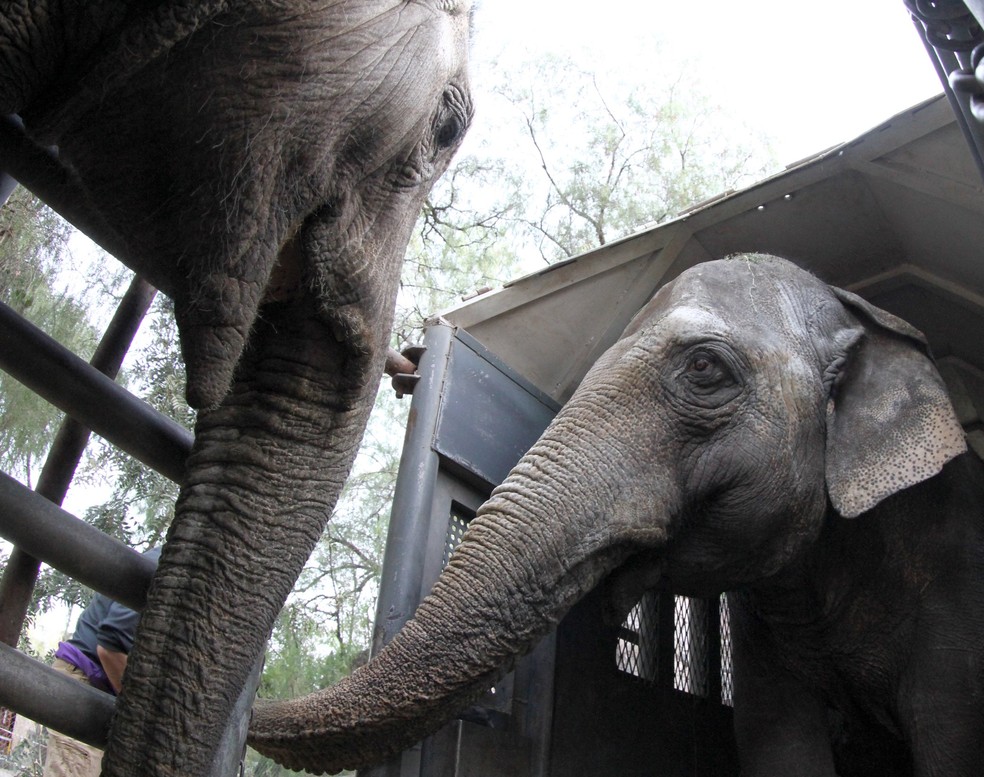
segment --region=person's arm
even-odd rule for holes
[[[100,663],[108,678],[111,685],[117,694],[121,691],[123,674],[127,664],[127,654],[105,648],[101,645],[97,645],[97,655]]]
[[[114,691],[118,694],[121,688],[123,675],[127,664],[127,656],[133,646],[133,640],[139,620],[139,614],[114,601],[100,622],[96,636],[97,646],[97,656]]]

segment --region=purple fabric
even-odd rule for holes
[[[91,686],[105,692],[116,695],[102,666],[90,658],[78,648],[70,643],[60,642],[58,648],[55,653],[55,657],[61,659],[74,666],[84,673]]]

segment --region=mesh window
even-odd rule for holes
[[[621,627],[616,650],[616,662],[619,670],[649,682],[655,682],[658,669],[657,631],[658,615],[658,594],[653,590],[643,595],[639,603],[634,606]]]
[[[442,566],[446,566],[450,559],[451,555],[460,543],[463,535],[474,514],[453,502],[451,509],[445,543]]]
[[[10,755],[13,741],[13,731],[16,719],[16,714],[11,710],[4,708],[0,708],[0,755]]]
[[[674,616],[674,688],[698,696],[708,696],[708,643],[705,625],[707,621],[707,603],[703,600],[686,597],[676,597]]]
[[[674,689],[706,698],[710,691],[710,671],[720,671],[721,687],[721,703],[733,706],[732,657],[730,615],[726,598],[723,594],[719,599],[720,637],[720,667],[711,667],[711,653],[707,629],[710,603],[706,600],[675,596],[673,616],[673,655],[666,657],[666,672],[672,667]],[[619,670],[650,683],[655,683],[660,669],[657,633],[659,609],[659,596],[655,590],[646,593],[640,601],[630,612],[620,629],[616,650],[616,663]]]
[[[733,676],[732,647],[729,610],[727,596],[723,593],[720,598],[720,606],[721,662],[721,687],[722,703],[728,706],[733,706]]]

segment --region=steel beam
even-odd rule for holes
[[[193,437],[191,433],[131,394],[0,302],[0,367],[34,391],[120,448],[172,480],[178,481],[183,473],[185,460],[191,448]]]
[[[101,748],[105,747],[110,720],[115,706],[115,697],[74,680],[9,646],[0,643],[0,705],[14,710],[28,718],[80,741]]]
[[[397,478],[383,564],[384,573],[379,592],[372,649],[374,655],[396,635],[413,613],[419,601],[427,548],[428,527],[431,519],[433,497],[439,461],[432,445],[441,405],[442,393],[454,329],[444,324],[428,327],[425,336],[426,350],[421,357],[419,371],[421,378],[414,391],[399,473]]]
[[[156,566],[155,562],[67,512],[5,474],[0,473],[0,535],[34,557],[64,572],[82,583],[135,610],[142,610],[146,599],[146,591]]]
[[[14,115],[0,116],[0,169],[35,194],[60,215],[111,254],[123,261],[126,257],[122,241],[100,215],[87,206],[88,199],[84,194],[76,180],[58,159],[55,149],[40,147],[26,136],[20,118]]]
[[[111,378],[115,378],[133,339],[156,293],[155,289],[139,277],[135,277],[124,295],[91,360],[91,365]],[[16,648],[40,568],[40,560],[32,556],[19,547],[14,547],[0,579],[0,641]],[[90,436],[90,431],[75,419],[66,416],[59,428],[38,480],[36,491],[54,504],[61,505],[74,476]]]

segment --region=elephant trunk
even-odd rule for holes
[[[102,764],[105,777],[209,774],[214,751],[239,692],[263,650],[276,616],[324,528],[361,436],[383,354],[382,343],[356,351],[337,341],[316,309],[317,301],[311,298],[266,307],[238,369],[237,380],[220,407],[199,414],[195,443],[173,522],[143,614]]]
[[[295,700],[257,702],[248,738],[254,748],[291,768],[326,773],[365,766],[392,756],[428,735],[489,687],[561,619],[569,608],[633,553],[666,543],[666,522],[652,516],[652,501],[647,500],[646,525],[639,521],[638,501],[609,462],[626,461],[624,452],[595,452],[599,466],[589,483],[560,461],[571,455],[571,421],[562,414],[478,513],[433,590],[395,639],[365,666],[336,685]]]

